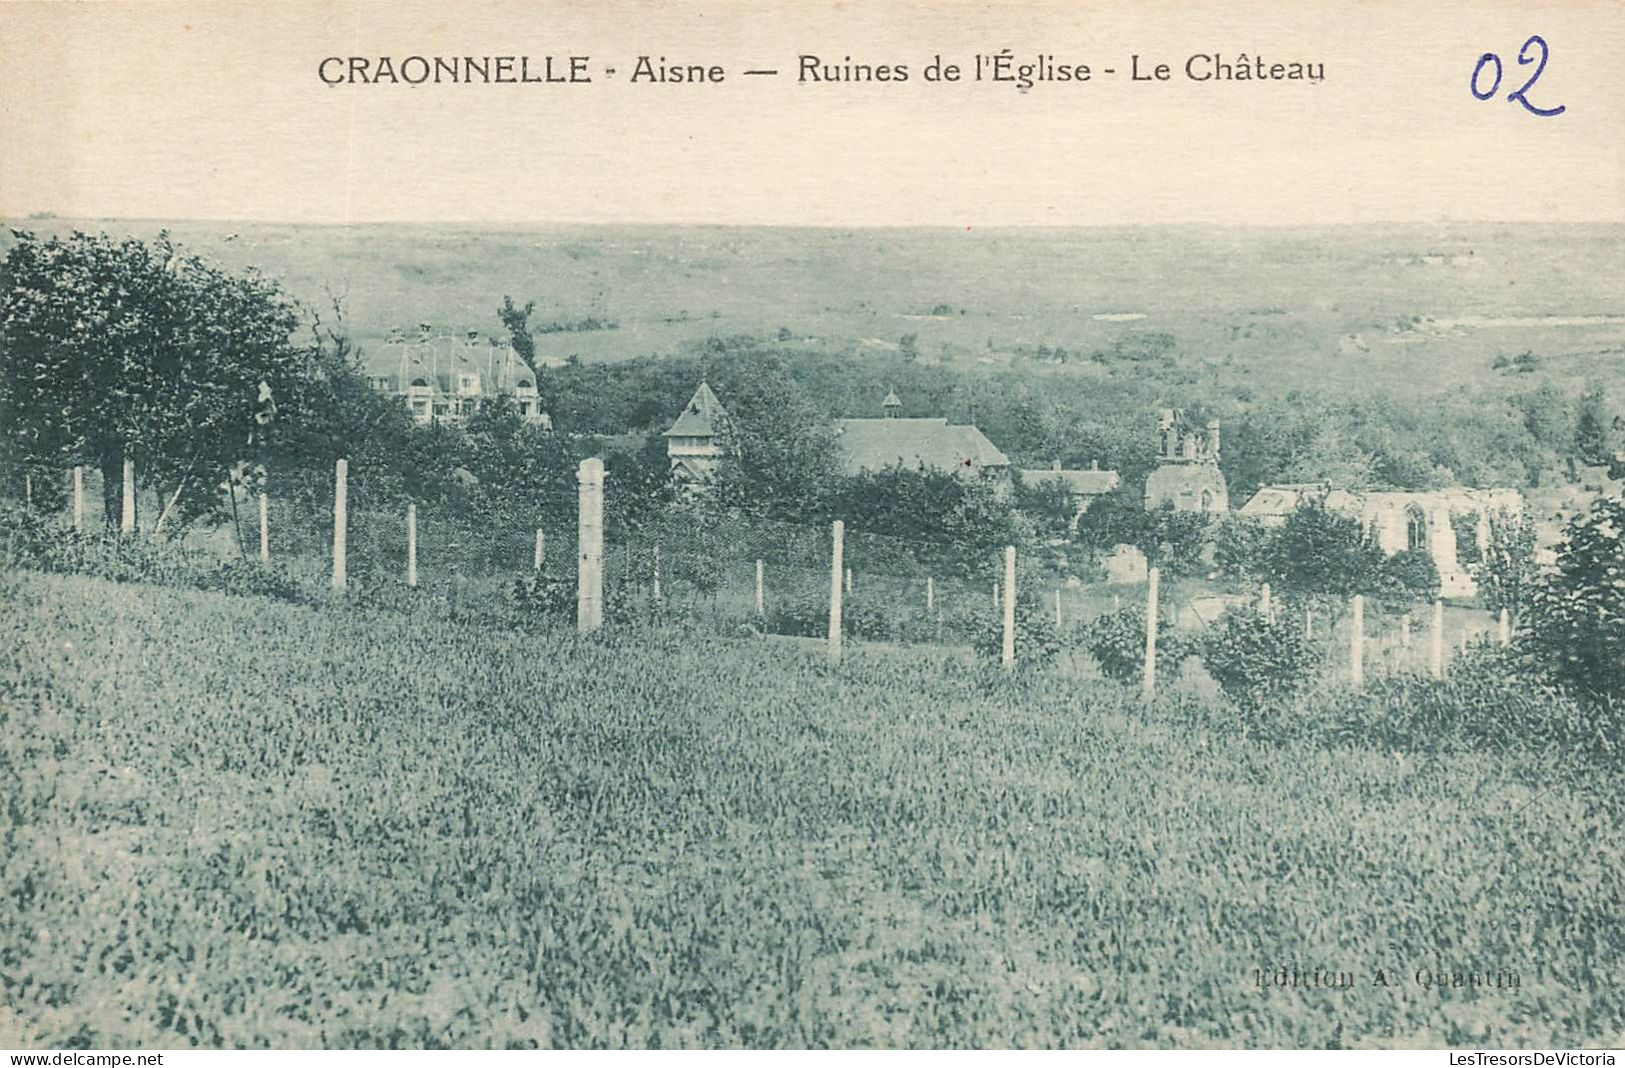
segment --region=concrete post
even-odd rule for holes
[[[1441,600],[1435,600],[1433,607],[1432,629],[1430,636],[1430,671],[1434,678],[1442,678],[1443,670],[1444,628],[1443,605]]]
[[[829,654],[832,661],[839,662],[842,652],[842,588],[844,545],[844,520],[834,520],[832,527],[831,589],[828,636]]]
[[[1504,647],[1509,646],[1511,636],[1510,619],[1508,609],[1504,607],[1500,611],[1498,621],[1498,636],[1499,644]]]
[[[1402,649],[1409,649],[1411,644],[1411,638],[1412,620],[1411,616],[1408,612],[1403,615],[1401,622],[1401,645]]]
[[[1004,572],[1003,633],[1001,659],[1004,669],[1008,671],[1013,669],[1015,657],[1015,607],[1016,595],[1015,572],[1016,555],[1014,546],[1007,546],[1005,550]]]
[[[542,528],[537,528],[535,532],[533,555],[533,571],[540,573],[543,569],[545,554],[545,536]]]
[[[336,461],[335,478],[333,546],[331,586],[336,590],[344,590],[347,585],[347,459],[340,458]]]
[[[934,611],[935,606],[934,585],[934,581],[932,577],[928,576],[926,582],[926,606],[929,613]]]
[[[76,465],[73,469],[73,527],[76,532],[82,532],[84,524],[84,512],[85,508],[84,493],[84,469],[82,465]]]
[[[765,615],[765,609],[764,572],[765,568],[764,561],[758,557],[755,568],[755,610],[758,617]]]
[[[1061,593],[1058,588],[1054,593],[1056,625],[1059,630],[1063,625]]]
[[[1267,620],[1271,619],[1273,615],[1271,596],[1271,587],[1269,583],[1265,581],[1262,585],[1259,602],[1259,610],[1261,615]]]
[[[1364,651],[1364,597],[1356,594],[1353,598],[1353,614],[1350,639],[1350,677],[1352,685],[1357,689],[1362,688],[1364,679],[1363,655]]]
[[[407,559],[406,580],[408,586],[414,588],[418,585],[417,564],[417,520],[415,503],[408,503],[406,515],[406,539]]]
[[[657,545],[653,549],[653,584],[652,589],[653,599],[657,606],[660,602],[662,597],[660,549]]]
[[[1153,566],[1148,573],[1147,603],[1145,629],[1145,650],[1142,685],[1144,696],[1148,699],[1153,698],[1155,693],[1156,665],[1156,646],[1158,623],[1158,598],[1160,579],[1160,570]]]
[[[268,494],[262,491],[258,495],[259,537],[260,558],[262,563],[268,564],[270,560],[268,510]]]
[[[845,592],[850,594],[852,590],[853,580],[851,567],[845,568]]]
[[[580,462],[578,470],[578,541],[579,545],[577,610],[579,633],[592,633],[601,627],[603,620],[603,521],[604,465],[600,458],[590,457]]]
[[[136,506],[134,464],[133,459],[126,455],[122,465],[122,505],[120,530],[123,535],[134,534],[136,523]]]

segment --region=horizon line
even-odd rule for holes
[[[562,218],[539,220],[507,219],[480,220],[452,218],[430,219],[384,218],[346,221],[228,216],[191,216],[84,214],[35,209],[24,213],[0,212],[0,218],[10,227],[29,222],[76,221],[157,224],[218,224],[344,228],[380,226],[453,227],[502,229],[564,227],[599,228],[622,227],[655,227],[697,229],[907,230],[990,231],[1185,228],[1280,230],[1373,227],[1482,226],[1625,226],[1625,216],[1585,219],[1473,218],[1398,219],[1291,222],[1190,220],[1150,221],[944,223],[826,222],[742,222],[634,219],[619,221]]]

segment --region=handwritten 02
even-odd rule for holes
[[[1518,103],[1530,113],[1539,117],[1552,117],[1562,114],[1567,106],[1561,105],[1551,108],[1542,108],[1531,102],[1526,95],[1543,73],[1549,57],[1549,47],[1540,35],[1531,35],[1523,44],[1518,53],[1517,62],[1521,66],[1537,63],[1535,69],[1521,87],[1508,94],[1505,100]],[[1476,99],[1485,100],[1492,98],[1500,87],[1504,72],[1502,62],[1496,53],[1486,52],[1479,59],[1474,68],[1470,81],[1470,90]],[[1479,88],[1482,74],[1486,66],[1493,63],[1494,79],[1488,89],[1481,92]],[[1530,54],[1533,46],[1538,46],[1539,51],[1538,60]]]

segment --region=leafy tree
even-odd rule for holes
[[[1533,525],[1520,515],[1501,511],[1489,515],[1489,540],[1486,549],[1468,569],[1478,586],[1481,598],[1488,609],[1496,613],[1504,608],[1515,616],[1522,616],[1537,585],[1539,576],[1535,555],[1536,537]]]
[[[0,265],[0,421],[5,427],[5,460],[14,466],[62,466],[81,462],[100,468],[109,497],[107,515],[116,516],[122,460],[133,457],[138,485],[163,490],[180,520],[220,508],[219,486],[275,432],[255,417],[269,412],[266,400],[285,413],[312,389],[317,367],[314,351],[291,341],[300,316],[275,283],[253,271],[234,275],[175,248],[166,231],[151,243],[76,232],[65,239],[14,231],[17,242]]]
[[[1072,520],[1078,513],[1078,497],[1064,480],[1051,478],[1029,482],[1021,478],[1018,473],[1015,477],[1013,491],[1015,507],[1031,519],[1041,533],[1049,537],[1065,537],[1072,532]]]
[[[1580,398],[1577,409],[1575,428],[1575,452],[1582,463],[1597,465],[1609,464],[1613,457],[1612,427],[1605,388],[1599,381],[1590,385]]]
[[[1618,701],[1625,692],[1625,495],[1596,497],[1588,512],[1571,520],[1557,551],[1557,567],[1535,585],[1519,640],[1529,651],[1534,666],[1550,674],[1561,684],[1593,699]]]
[[[1269,545],[1266,573],[1278,594],[1321,600],[1343,601],[1357,593],[1371,593],[1378,587],[1378,573],[1382,559],[1381,550],[1365,541],[1359,520],[1333,512],[1318,498],[1310,498],[1294,509]]]

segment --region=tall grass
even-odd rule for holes
[[[0,865],[0,1031],[24,1045],[423,1046],[1580,1044],[1615,1041],[1625,1023],[1620,857],[1625,855],[1625,805],[1607,769],[1515,747],[1489,755],[1449,739],[1410,752],[1362,735],[1332,746],[1313,730],[1247,738],[1186,697],[1146,706],[1116,684],[1001,673],[954,659],[852,650],[840,669],[771,639],[701,643],[655,632],[621,644],[452,623],[440,614],[301,605],[50,575],[0,575],[0,776],[7,778]],[[1293,966],[1356,971],[1356,990],[1260,989],[1256,970]],[[1517,989],[1422,989],[1419,971],[1518,973]]]

